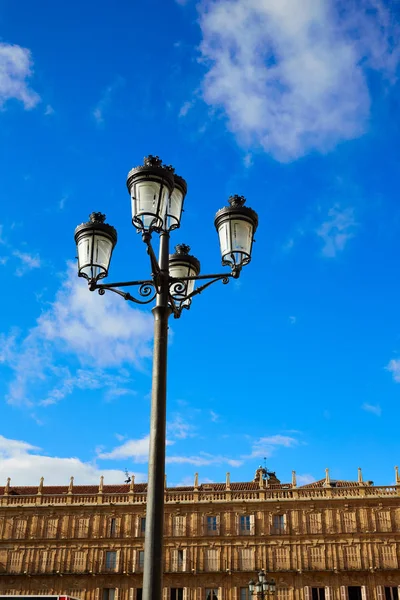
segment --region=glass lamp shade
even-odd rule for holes
[[[190,277],[196,277],[200,272],[200,262],[194,257],[189,255],[190,247],[184,244],[175,246],[176,253],[169,256],[169,276],[178,281],[172,282],[170,286],[170,292],[172,296],[176,301],[181,302],[182,306],[190,306],[190,300],[186,297],[194,291],[195,284],[195,280],[182,281],[183,278]]]
[[[89,222],[79,225],[75,231],[75,241],[77,246],[78,260],[78,275],[86,279],[91,282],[96,282],[100,279],[107,277],[110,262],[113,250],[117,242],[117,233],[114,227],[105,223],[105,214],[94,212],[89,216]]]
[[[239,270],[244,266],[250,262],[253,242],[253,237],[258,225],[258,217],[256,212],[250,208],[244,206],[245,197],[236,195],[230,197],[228,201],[231,206],[225,207],[218,211],[215,218],[215,225],[219,236],[222,259],[222,264],[230,266],[232,270]]]
[[[143,232],[160,231],[166,226],[166,212],[170,196],[174,189],[174,183],[173,168],[162,166],[162,161],[157,157],[150,155],[144,159],[144,165],[133,168],[128,174],[127,185],[131,197],[132,213],[132,223],[138,230]]]
[[[263,587],[262,583],[258,581],[259,582],[256,582],[255,586],[256,590],[256,594],[258,595],[262,593]]]
[[[170,231],[179,228],[182,214],[184,201],[187,191],[187,185],[185,180],[181,177],[175,174],[174,177],[174,188],[169,197],[167,208],[167,229]]]
[[[263,582],[262,585],[263,591],[264,593],[268,593],[269,589],[269,584],[267,582]]]
[[[255,584],[254,580],[250,580],[249,584],[248,585],[250,594],[254,594]]]
[[[265,583],[266,581],[266,576],[264,571],[263,569],[259,572],[258,577],[258,578],[261,583]]]
[[[269,590],[271,594],[275,594],[276,588],[276,584],[274,580],[272,579],[269,584]]]

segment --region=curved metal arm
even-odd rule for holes
[[[235,277],[235,273],[226,273],[222,274],[216,274],[179,278],[181,279],[170,278],[169,283],[169,300],[174,317],[178,319],[181,315],[183,309],[189,309],[193,297],[201,293],[212,284],[218,281],[222,281],[223,284],[228,284],[231,277]],[[205,280],[210,278],[210,281],[198,287],[189,294],[187,294],[188,282],[191,281]]]
[[[106,291],[111,291],[119,295],[128,301],[143,305],[151,303],[156,297],[157,293],[157,288],[153,280],[148,280],[146,281],[137,281],[108,284],[97,284],[90,286],[90,290],[94,292],[97,288],[99,295],[104,295]],[[129,292],[124,292],[115,288],[121,287],[125,287],[127,286],[138,286],[138,291],[139,295],[146,299],[142,300],[133,296]]]

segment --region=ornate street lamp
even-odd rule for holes
[[[189,254],[190,248],[184,244],[178,245],[174,254],[169,254],[170,231],[179,228],[187,189],[185,180],[174,173],[174,168],[163,164],[159,157],[150,155],[144,159],[143,165],[134,168],[128,173],[127,186],[131,197],[132,223],[141,235],[150,258],[151,279],[113,283],[101,283],[107,277],[112,253],[117,241],[117,233],[113,227],[105,223],[105,216],[100,213],[91,213],[89,222],[76,227],[75,233],[78,255],[78,275],[85,278],[91,291],[97,290],[102,295],[107,291],[111,291],[130,301],[140,304],[146,304],[156,301],[152,310],[154,317],[154,335],[149,463],[146,520],[143,589],[143,600],[162,600],[164,491],[166,424],[166,389],[168,322],[170,314],[179,319],[183,309],[189,309],[193,298],[218,280],[225,284],[232,278],[238,278],[243,267],[250,262],[254,235],[258,222],[257,214],[251,209],[244,206],[245,200],[243,196],[232,196],[229,200],[229,206],[219,210],[214,221],[219,235],[223,266],[230,266],[230,272],[208,275],[200,275],[200,261]],[[160,237],[159,255],[157,260],[151,241],[153,232]],[[121,288],[136,287],[139,293],[136,297]]]
[[[251,580],[249,583],[249,595],[255,597],[259,600],[264,600],[270,596],[274,596],[276,589],[276,585],[274,579],[267,580],[266,574],[263,568],[258,574],[258,581]]]

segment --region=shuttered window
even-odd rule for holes
[[[390,512],[388,511],[380,511],[376,513],[378,530],[382,532],[386,532],[391,531],[391,527]]]
[[[344,546],[344,554],[346,566],[349,569],[356,569],[360,568],[360,557],[359,548],[356,546]]]
[[[86,537],[88,536],[89,530],[89,519],[87,518],[81,518],[77,520],[76,533],[77,537],[81,538]]]
[[[343,514],[344,531],[348,533],[355,532],[356,532],[356,513],[353,511],[345,511]]]
[[[46,529],[46,537],[49,538],[55,538],[57,537],[58,525],[58,520],[59,519],[55,518],[53,519],[49,519],[47,520]]]
[[[13,572],[19,572],[21,571],[22,563],[22,552],[11,552],[10,563],[10,571]]]
[[[308,517],[309,527],[309,532],[314,534],[321,533],[322,531],[322,517],[321,513],[310,513]]]
[[[27,525],[27,521],[24,519],[17,519],[15,523],[15,535],[14,533],[15,538],[20,539],[24,539],[26,534]]]
[[[253,550],[250,548],[240,548],[239,551],[239,562],[240,570],[245,571],[249,571],[253,570]]]
[[[395,568],[396,566],[396,562],[395,547],[391,545],[385,545],[381,546],[381,551],[382,567],[385,568]]]
[[[285,547],[280,547],[282,548],[276,548],[275,552],[276,566],[277,569],[288,569],[289,567],[289,549]]]
[[[309,556],[310,564],[311,568],[322,568],[324,563],[324,558],[323,547],[319,546],[313,546],[309,548]]]
[[[78,552],[74,552],[73,559],[73,571],[76,572],[82,572],[85,570],[86,566],[86,561],[87,553],[82,551],[76,551]]]
[[[174,516],[173,519],[173,535],[176,536],[184,536],[186,533],[185,520],[186,522],[185,516]]]
[[[214,549],[206,549],[205,562],[205,567],[207,571],[218,571],[219,569],[219,554],[218,550]]]

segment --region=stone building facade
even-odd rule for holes
[[[327,470],[325,479],[298,488],[294,471],[291,483],[284,484],[260,467],[253,481],[231,484],[228,473],[225,483],[200,484],[196,475],[193,487],[165,488],[165,507],[164,600],[248,600],[248,583],[262,567],[276,579],[278,600],[399,600],[400,572],[400,479],[396,468],[396,485],[374,486],[372,482],[363,482],[360,469],[357,481],[332,481]],[[99,486],[74,486],[72,478],[70,485],[63,487],[46,487],[42,479],[38,487],[13,487],[9,481],[0,491],[0,594],[67,594],[86,600],[141,600],[146,504],[146,484],[104,485],[102,478]]]

